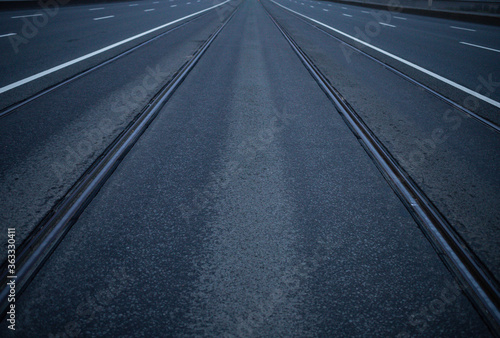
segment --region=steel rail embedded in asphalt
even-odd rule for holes
[[[436,97],[450,105],[454,108],[471,117],[495,131],[500,133],[500,126],[489,120],[475,113],[454,101],[433,89],[419,81],[407,75],[401,71],[358,48],[353,44],[345,41],[332,34],[322,27],[316,25],[293,13],[290,14],[310,26],[343,44],[351,48],[355,51],[378,63],[379,64],[417,86],[420,87]]]
[[[500,332],[500,293],[495,280],[482,265],[479,260],[466,246],[446,220],[390,154],[354,110],[343,97],[331,84],[289,34],[272,16],[265,6],[263,5],[270,18],[283,35],[294,51],[319,85],[333,103],[348,125],[389,183],[415,219],[438,253],[444,254],[444,262],[454,273],[457,278],[464,286],[465,291],[474,305],[483,316],[491,329],[495,332]]]
[[[158,114],[167,101],[173,94],[196,64],[214,40],[235,14],[239,7],[238,5],[225,22],[206,40],[189,61],[184,64],[171,81],[160,90],[138,115],[86,172],[66,195],[61,202],[37,227],[30,237],[21,244],[23,248],[18,251],[16,259],[18,268],[16,282],[16,289],[18,295],[23,291],[70,229],[107,180]],[[0,278],[3,287],[0,292],[0,317],[6,314],[8,304],[7,300],[9,289],[6,281],[8,275],[6,265],[2,267]]]
[[[19,108],[33,101],[38,98],[47,94],[88,74],[114,61],[123,57],[144,46],[186,25],[203,17],[211,12],[205,12],[157,35],[144,41],[139,44],[128,49],[106,60],[95,65],[90,68],[71,76],[64,80],[48,87],[26,98],[0,110],[0,119],[10,114]]]

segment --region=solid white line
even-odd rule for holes
[[[113,18],[114,16],[115,15],[112,15],[103,17],[95,18],[92,20],[100,20],[104,19]]]
[[[89,11],[93,11],[106,9],[103,7],[99,7],[101,8],[93,8],[89,9]]]
[[[342,15],[348,17],[352,17],[352,15],[342,13]]]
[[[473,44],[465,42],[460,42],[460,44],[463,44],[476,47],[496,52],[499,52],[500,54],[500,50],[495,49],[483,46]]]
[[[395,19],[403,20],[407,20],[407,18],[402,17],[394,16]]]
[[[381,22],[378,23],[381,25],[382,25],[395,28],[397,26],[389,24]]]
[[[32,17],[41,16],[44,14],[38,13],[40,14],[25,15],[19,16],[15,16],[11,17],[12,19],[21,18]]]
[[[472,29],[465,28],[454,26],[450,26],[450,28],[462,30],[476,32],[476,30]]]
[[[232,0],[227,0],[223,2],[197,12],[188,15],[170,22],[136,35],[90,53],[80,57],[64,63],[41,72],[21,80],[15,82],[6,86],[0,88],[0,94],[50,74],[92,57],[129,42],[137,39],[146,35],[174,24],[181,21],[197,15],[208,11],[221,6],[227,3]]]
[[[456,88],[466,93],[484,101],[496,107],[500,108],[500,103],[492,99],[474,91],[453,81],[446,78],[424,68],[404,59],[372,45],[341,31],[312,18],[288,8],[280,4],[273,0],[270,0],[275,4],[285,9],[298,15],[308,19],[318,24],[338,33],[370,48],[394,59],[409,66],[422,72],[430,76]]]
[[[10,36],[17,35],[16,33],[6,33],[8,34],[0,35],[0,39],[2,37],[6,37]]]
[[[155,10],[153,7],[152,9],[148,9],[144,10],[145,12],[154,11]]]

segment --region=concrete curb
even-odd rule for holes
[[[441,10],[437,10],[409,7],[405,7],[400,5],[394,6],[372,3],[362,3],[357,1],[341,0],[322,0],[326,1],[339,3],[388,11],[392,12],[414,14],[429,16],[462,21],[478,23],[491,25],[500,26],[500,15],[495,15],[478,13]]]

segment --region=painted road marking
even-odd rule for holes
[[[378,23],[381,25],[395,28],[397,26],[389,24],[381,22]]]
[[[103,7],[99,7],[101,8],[92,8],[88,10],[90,11],[102,10],[106,9]]]
[[[465,42],[461,42],[459,43],[475,47],[484,49],[496,52],[499,52],[500,54],[500,50],[487,47],[473,44]]]
[[[347,17],[351,17],[353,16],[348,14],[342,13],[342,15]]]
[[[16,33],[8,33],[6,34],[0,35],[0,39],[2,37],[6,37],[16,35]]]
[[[154,11],[155,10],[153,7],[152,9],[148,9],[144,10],[145,12]]]
[[[460,27],[454,26],[450,26],[450,28],[461,30],[476,32],[476,30],[467,28]]]
[[[95,18],[92,20],[101,20],[111,18],[115,17],[113,16],[115,15],[112,15],[103,17]]]
[[[40,14],[25,15],[19,16],[15,16],[11,17],[12,19],[21,18],[34,17],[38,16],[42,16],[44,14],[38,13]]]

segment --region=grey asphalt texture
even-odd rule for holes
[[[188,61],[199,47],[220,24],[220,20],[228,16],[229,12],[220,13],[212,12],[136,50],[130,54],[111,63],[22,107],[0,120],[0,217],[0,223],[6,227],[16,226],[19,243],[23,240],[83,173],[128,124],[161,87],[166,84],[183,64]],[[1,231],[0,236],[2,247],[7,244],[6,231]],[[6,258],[6,250],[0,250],[1,261]]]
[[[348,59],[339,42],[291,15],[269,2],[264,3],[292,35],[297,42],[323,72],[407,172],[444,215],[458,233],[487,266],[500,281],[500,209],[500,134],[490,129],[389,70],[353,50]],[[479,75],[484,64],[471,63],[471,67],[475,65]],[[498,109],[489,109],[498,115]],[[493,87],[494,92],[499,92],[498,87]],[[293,3],[293,7],[305,7]],[[284,1],[290,6],[290,1]]]
[[[368,336],[490,336],[486,327],[465,296],[454,285],[453,279],[413,220],[332,105],[271,22],[258,1],[247,0],[103,188],[18,301],[16,336],[79,334],[83,336]],[[9,336],[6,325],[2,325],[0,335]]]

